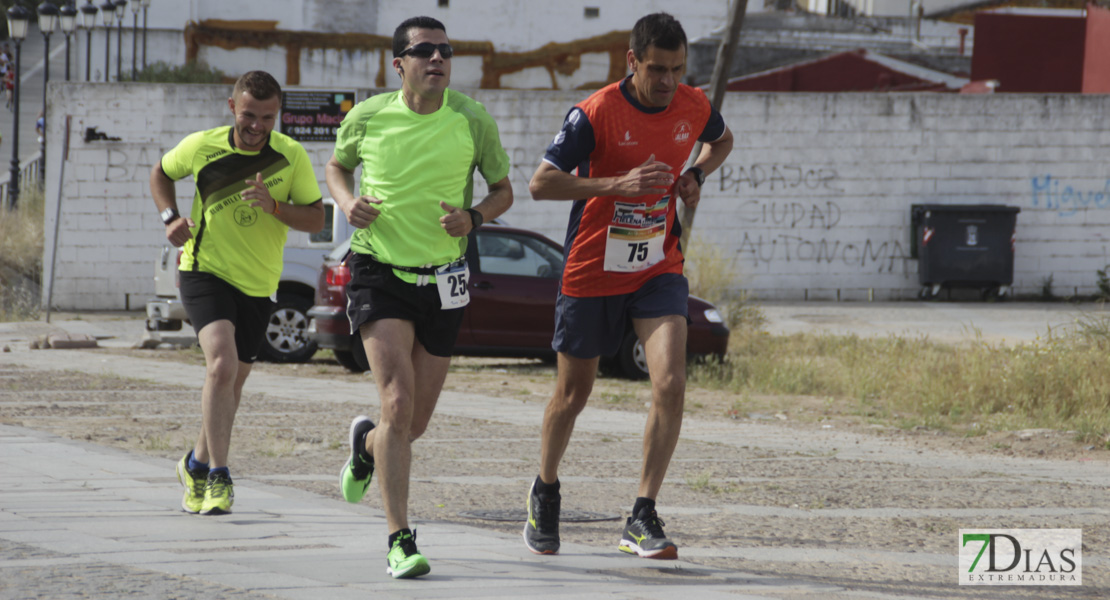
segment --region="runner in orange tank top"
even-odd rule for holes
[[[688,282],[683,275],[677,200],[695,207],[706,175],[719,167],[732,149],[733,135],[701,90],[682,84],[687,48],[686,36],[678,21],[664,12],[642,17],[633,28],[627,59],[631,76],[605,87],[571,109],[529,185],[535,200],[573,200],[565,243],[566,263],[557,304],[553,349],[558,352],[558,378],[554,395],[547,407],[542,428],[540,472],[528,495],[524,541],[535,554],[558,553],[560,496],[557,471],[577,417],[588,401],[601,355],[614,355],[629,325],[643,343],[654,393],[647,421],[638,494],[617,548],[646,558],[677,559],[677,546],[665,536],[654,505],[680,434],[685,388]],[[705,143],[693,166],[683,170],[697,140]]]

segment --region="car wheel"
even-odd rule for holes
[[[365,351],[358,336],[352,336],[351,341],[351,350],[332,350],[338,363],[351,372],[360,373],[369,371],[369,366]]]
[[[309,338],[307,334],[309,319],[307,314],[312,305],[312,300],[295,294],[279,293],[272,312],[268,320],[261,354],[268,360],[275,362],[305,362],[313,356],[317,349],[317,343]]]
[[[614,365],[618,373],[627,378],[636,380],[648,378],[648,369],[645,348],[634,331],[628,331],[617,353],[613,358]]]

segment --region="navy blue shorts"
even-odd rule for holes
[[[274,306],[269,297],[255,297],[249,296],[216,275],[199,271],[180,271],[180,296],[191,323],[198,335],[205,326],[217,320],[228,320],[233,324],[238,361],[249,364],[256,360],[265,338],[265,332]]]
[[[394,274],[392,267],[378,262],[368,255],[351,253],[347,261],[352,277],[346,288],[347,302],[347,313],[353,334],[357,332],[363,324],[382,319],[400,319],[409,321],[414,324],[416,338],[429,354],[440,357],[450,357],[463,319],[464,308],[442,310],[437,286],[433,284],[419,286],[403,281]]]
[[[671,315],[682,315],[689,323],[688,310],[689,284],[684,274],[665,273],[651,279],[635,292],[617,295],[593,297],[571,297],[558,293],[555,314],[555,330],[552,347],[556,351],[584,359],[613,355],[618,351],[633,318],[641,319],[661,317]]]

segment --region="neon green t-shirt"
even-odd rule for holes
[[[232,128],[226,126],[191,134],[163,156],[161,162],[162,170],[173,181],[192,175],[197,186],[190,216],[194,222],[193,237],[185,245],[179,269],[185,271],[203,271],[218,276],[249,296],[260,297],[271,296],[277,289],[283,265],[283,253],[288,227],[276,218],[242,200],[240,194],[249,187],[245,182],[260,173],[272,197],[278,202],[306,205],[321,201],[322,195],[307,153],[301,144],[278,132],[271,132],[269,142],[258,152],[246,152],[235,147]]]
[[[337,161],[351,172],[361,163],[360,195],[370,195],[383,201],[377,207],[382,213],[368,228],[358,230],[353,234],[351,246],[354,251],[373,256],[382,263],[410,267],[437,266],[453,262],[465,253],[467,237],[449,237],[438,221],[445,213],[438,202],[466,209],[471,207],[473,176],[476,167],[488,183],[497,183],[509,174],[509,159],[501,144],[496,124],[481,104],[461,93],[447,89],[441,108],[432,114],[419,115],[407,107],[399,91],[374,96],[356,105],[346,116],[339,129],[334,153]],[[414,281],[416,275],[395,271],[403,280]]]

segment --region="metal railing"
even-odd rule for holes
[[[42,186],[40,175],[41,152],[37,152],[20,162],[20,172],[19,187],[21,195],[32,186]],[[5,171],[0,178],[0,208],[5,208],[9,207],[9,192],[10,172]]]

